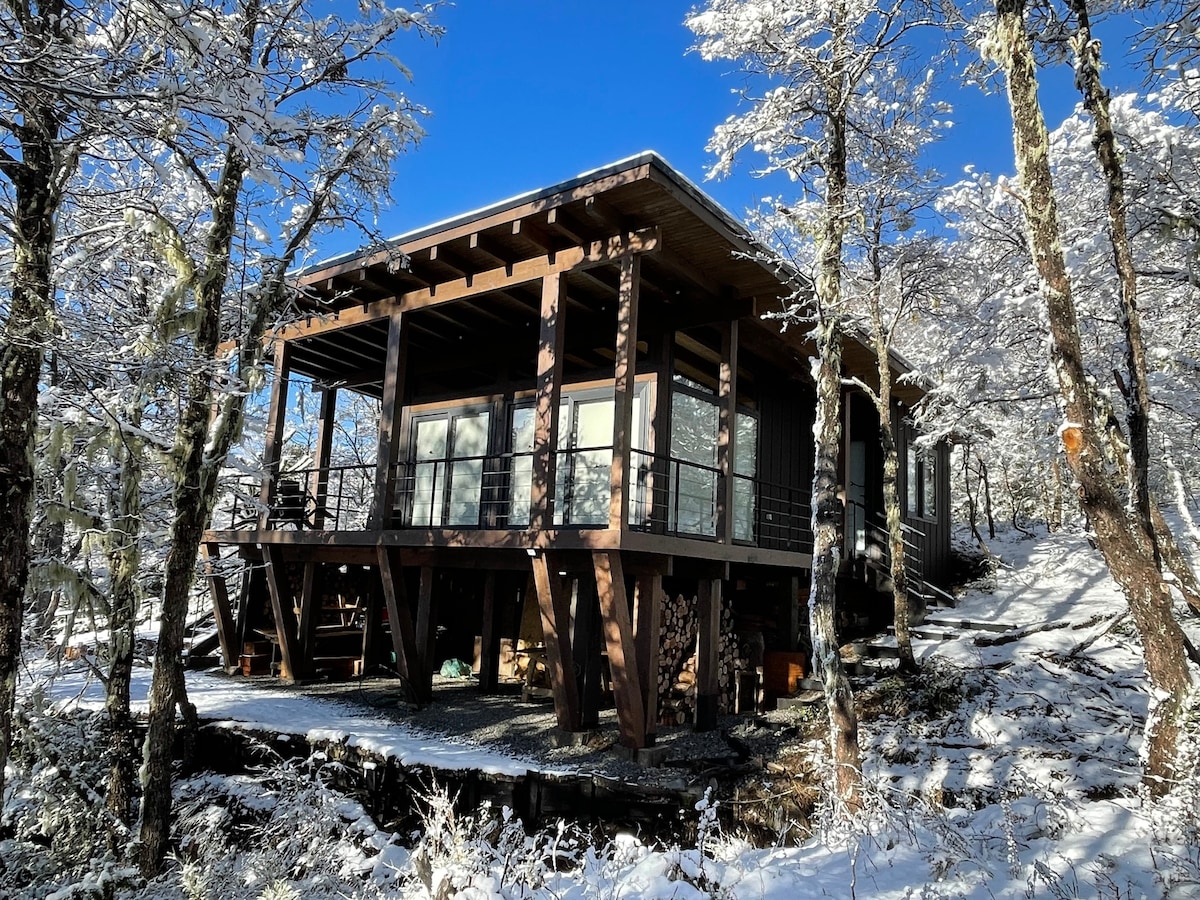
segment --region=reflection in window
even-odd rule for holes
[[[908,445],[907,464],[907,487],[906,494],[907,514],[911,516],[931,519],[937,516],[937,491],[936,487],[937,461],[936,451],[923,449],[911,443]]]
[[[459,527],[475,527],[480,525],[483,466],[488,444],[489,415],[487,411],[450,411],[436,415],[424,416],[414,422],[414,459],[411,524],[417,527],[436,527],[444,525]]]

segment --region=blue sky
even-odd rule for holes
[[[733,92],[740,82],[728,63],[706,63],[689,50],[692,34],[681,24],[694,3],[674,0],[612,0],[600,5],[564,0],[462,0],[442,8],[437,17],[447,32],[438,44],[406,36],[398,43],[398,56],[414,73],[409,96],[431,109],[427,136],[418,150],[399,162],[394,205],[379,224],[389,237],[527,191],[538,189],[647,149],[654,149],[739,218],[763,194],[786,192],[786,185],[769,185],[746,174],[754,160],[747,158],[737,175],[722,181],[703,181],[711,158],[704,148],[713,128],[738,108]],[[982,170],[1007,171],[1011,166],[1009,120],[1005,98],[967,85],[953,94],[955,128],[931,155],[933,164],[954,179],[969,161]],[[1051,118],[1066,115],[1075,103],[1068,71],[1059,69],[1045,98]],[[354,249],[326,236],[321,256]]]

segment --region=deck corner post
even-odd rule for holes
[[[633,427],[633,403],[636,390],[636,365],[641,262],[641,255],[629,253],[621,258],[617,304],[614,373],[613,439],[610,484],[608,529],[619,531],[627,527],[629,512],[629,499],[633,494],[631,459]]]
[[[736,319],[722,324],[721,333],[721,354],[718,391],[718,407],[719,425],[717,445],[717,467],[719,471],[719,481],[715,528],[718,541],[732,544],[735,536],[735,516],[736,410],[739,324]]]
[[[622,560],[619,552],[593,551],[592,555],[596,584],[603,624],[603,631],[610,664],[621,742],[628,749],[641,749],[647,746],[646,706],[638,667]]]
[[[289,391],[292,348],[290,342],[278,340],[274,344],[274,371],[271,386],[266,433],[264,437],[263,468],[263,479],[260,491],[259,529],[269,528],[271,516],[271,507],[274,503],[284,440]]]
[[[536,532],[552,528],[554,520],[554,492],[556,480],[558,415],[563,377],[566,299],[566,279],[555,271],[542,279],[539,338],[537,357],[537,373],[530,515],[529,531]]]
[[[546,647],[546,659],[549,671],[557,720],[560,729],[565,732],[577,732],[581,730],[581,718],[578,687],[575,677],[569,630],[569,606],[564,592],[551,572],[546,553],[536,552],[531,561]]]
[[[698,587],[698,638],[697,661],[697,686],[695,730],[706,731],[716,729],[719,710],[719,667],[720,627],[722,596],[722,579],[701,577]]]
[[[403,411],[408,332],[407,317],[396,307],[389,316],[388,342],[381,403],[373,510],[369,521],[372,528],[380,530],[387,528],[391,523],[396,496],[397,469],[403,450],[400,444],[400,430]]]

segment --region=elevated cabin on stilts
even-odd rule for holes
[[[238,592],[212,578],[226,664],[252,668],[268,647],[286,678],[304,679],[352,659],[353,671],[392,670],[415,701],[430,702],[434,673],[446,658],[466,659],[477,667],[480,690],[495,691],[502,671],[543,672],[563,731],[587,729],[610,690],[624,745],[647,747],[660,720],[711,728],[720,712],[762,705],[764,669],[768,689],[783,693],[805,650],[811,539],[812,418],[811,345],[799,327],[784,332],[763,313],[783,310],[790,292],[738,222],[651,152],[405,236],[385,248],[338,258],[303,273],[303,315],[274,334],[274,375],[265,450],[266,475],[257,502],[223,510],[205,540],[211,570],[222,553],[248,562]],[[869,578],[881,561],[881,463],[874,407],[848,388],[844,449],[847,577]],[[904,445],[901,469],[917,589],[938,582],[948,557],[947,468],[943,451],[921,456]],[[302,462],[285,451],[290,389],[303,380],[319,396],[315,447]],[[346,462],[335,454],[350,398],[370,413],[374,457]],[[890,616],[890,595],[871,591],[847,601],[847,622]],[[851,337],[844,353],[848,372],[875,381],[873,352]],[[903,405],[919,398],[918,388],[902,385],[894,417],[907,430]]]

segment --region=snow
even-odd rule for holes
[[[293,736],[304,736],[310,740],[339,742],[386,757],[393,757],[404,766],[427,766],[450,770],[477,770],[491,774],[517,776],[537,767],[533,762],[482,747],[463,744],[382,719],[333,700],[302,696],[273,687],[256,686],[253,682],[198,672],[187,672],[188,695],[199,716],[220,726]],[[74,671],[63,673],[47,684],[46,693],[64,708],[103,709],[103,686],[82,666]],[[135,669],[131,688],[132,706],[136,712],[146,712],[151,673],[146,669]]]
[[[1200,812],[1194,783],[1156,802],[1141,792],[1139,748],[1149,700],[1138,645],[1121,597],[1084,534],[1068,531],[1032,539],[1005,536],[989,548],[1001,560],[992,582],[970,591],[954,610],[934,612],[951,639],[917,641],[925,675],[920,683],[897,683],[906,710],[864,717],[860,728],[867,785],[863,812],[849,823],[824,810],[815,818],[813,835],[800,846],[759,847],[715,830],[712,804],[704,802],[680,814],[699,823],[700,838],[690,847],[661,847],[629,834],[593,845],[583,833],[561,825],[528,836],[510,814],[463,817],[446,801],[432,800],[424,837],[416,841],[379,829],[355,802],[296,777],[295,793],[339,828],[337,840],[290,844],[325,875],[324,889],[263,856],[235,856],[210,865],[260,892],[280,877],[301,896],[564,898],[728,898],[865,897],[893,900],[924,898],[1160,898],[1200,900]],[[414,764],[518,774],[535,766],[526,761],[381,721],[339,703],[211,675],[190,674],[188,690],[201,715],[240,728],[337,739]],[[180,795],[193,804],[197,848],[229,830],[221,798],[241,809],[284,816],[285,801],[257,798],[254,778],[209,775],[182,783]],[[96,708],[101,689],[79,671],[50,686],[59,703]],[[122,896],[167,897],[184,876],[176,871]],[[78,883],[100,884],[107,871],[98,865]],[[139,674],[134,691],[143,699],[148,679]]]

